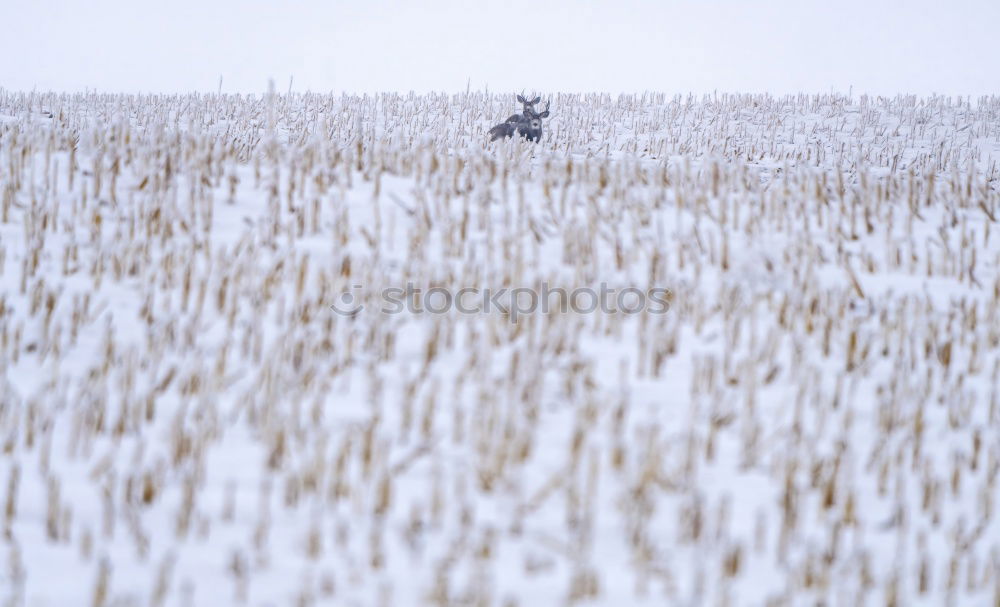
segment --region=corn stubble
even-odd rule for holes
[[[1000,605],[1000,382],[999,99],[726,96],[688,97],[554,94],[544,142],[485,144],[485,129],[510,110],[506,94],[336,96],[304,94],[148,96],[0,93],[0,559],[0,603],[7,605],[431,604]],[[668,314],[526,314],[378,314],[377,292],[384,287],[594,286],[601,282],[673,291]],[[338,316],[328,306],[353,286],[366,311]]]

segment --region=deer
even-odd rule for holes
[[[491,128],[489,132],[491,142],[501,138],[507,138],[512,137],[516,134],[532,142],[540,141],[543,133],[542,124],[542,119],[547,118],[549,114],[550,102],[546,102],[545,109],[541,112],[536,112],[533,106],[541,101],[539,96],[530,102],[526,101],[522,96],[518,96],[518,100],[522,102],[524,110],[522,115],[514,114],[505,121]]]
[[[522,113],[518,114],[513,114],[504,122],[513,123],[517,123],[528,119],[529,113],[533,111],[535,105],[541,101],[541,97],[537,96],[529,102],[523,95],[517,95],[517,101],[522,104]]]

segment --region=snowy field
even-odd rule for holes
[[[511,94],[349,96],[300,94],[153,96],[24,94],[0,93],[0,606],[376,605],[544,606],[553,605],[1000,605],[1000,99],[840,96],[615,96],[553,94],[543,142],[486,142],[485,132],[519,108]],[[539,311],[507,305],[463,313],[420,295],[470,289],[535,289],[669,291],[667,309],[592,310],[585,302]],[[384,289],[409,287],[405,310],[382,310]]]

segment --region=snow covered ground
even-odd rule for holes
[[[332,96],[306,94],[150,96],[25,94],[0,91],[0,600],[4,605],[923,605],[1000,603],[1000,172],[1000,100],[829,95],[669,97],[553,94],[545,141],[486,144],[485,131],[517,109],[512,94]],[[669,289],[669,310],[618,311],[380,311],[383,289],[409,286],[453,295],[463,288]]]

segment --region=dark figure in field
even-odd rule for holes
[[[518,95],[517,99],[522,105],[522,113],[518,114],[514,114],[507,118],[505,122],[512,123],[518,123],[526,120],[530,120],[530,116],[534,111],[534,106],[541,101],[541,97],[537,96],[530,101],[526,100],[522,95]]]
[[[512,137],[516,134],[525,138],[529,141],[536,142],[540,140],[543,133],[542,126],[542,119],[549,117],[549,108],[550,102],[546,102],[545,110],[539,113],[534,110],[534,105],[540,102],[540,97],[528,102],[522,96],[518,96],[518,100],[523,103],[523,114],[515,114],[511,116],[504,122],[493,127],[489,132],[491,142],[501,138],[507,138]]]

